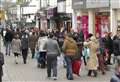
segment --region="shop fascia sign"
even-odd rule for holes
[[[57,7],[57,12],[60,13],[65,13],[66,11],[66,1],[64,0],[58,0]]]
[[[86,6],[86,0],[72,0],[72,8],[75,9],[79,9],[87,7]]]
[[[86,7],[89,8],[98,8],[105,7],[109,7],[110,3],[110,0],[86,0]]]
[[[51,10],[50,8],[47,12],[47,19],[51,19],[49,18],[52,17],[54,12],[52,11],[54,11],[52,7]]]

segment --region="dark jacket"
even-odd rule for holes
[[[112,53],[113,51],[113,41],[109,35],[107,38],[104,38],[105,48],[109,50],[109,53]]]
[[[21,49],[28,49],[29,45],[28,47],[29,41],[29,37],[27,33],[23,33],[21,37]]]
[[[8,31],[5,36],[5,41],[8,42],[12,42],[13,37],[13,33],[10,31]]]
[[[120,75],[115,74],[114,77],[113,75],[110,81],[111,82],[120,82]]]
[[[2,66],[4,65],[4,57],[3,53],[0,52],[0,76],[3,76],[3,70]]]
[[[120,55],[120,40],[119,39],[115,39],[114,41],[113,39],[113,52],[115,56],[116,56]]]

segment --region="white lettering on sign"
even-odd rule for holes
[[[83,5],[83,2],[77,2],[75,3],[73,4],[75,5]]]

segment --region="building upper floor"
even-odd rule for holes
[[[92,8],[120,8],[120,0],[72,0],[72,8],[75,9],[84,9],[89,8],[87,9]]]

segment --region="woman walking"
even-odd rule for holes
[[[34,58],[35,50],[36,45],[38,38],[35,34],[35,32],[33,32],[32,35],[29,36],[29,47],[31,51],[32,55],[32,60]]]
[[[67,72],[66,76],[68,80],[73,80],[72,67],[72,60],[75,55],[76,55],[78,47],[77,46],[77,45],[76,41],[72,38],[72,34],[70,33],[68,34],[66,35],[68,36],[66,36],[64,41],[63,48],[62,47],[64,54],[65,52],[65,59],[67,66],[66,68]]]
[[[95,37],[93,35],[90,39],[90,41],[84,42],[84,46],[85,46],[89,47],[90,51],[90,56],[87,63],[87,67],[89,71],[88,74],[88,76],[91,76],[92,72],[94,73],[94,77],[98,76],[97,75],[98,59],[97,58],[97,50],[99,45]]]
[[[21,53],[21,49],[20,51],[21,47],[21,42],[19,38],[19,35],[17,35],[19,34],[15,35],[14,39],[12,41],[12,50],[15,57],[15,63],[18,64],[18,57]]]
[[[28,49],[29,47],[28,46],[29,42],[28,44],[29,40],[28,36],[29,38],[27,31],[25,33],[25,30],[22,34],[21,41],[21,47],[23,59],[23,63],[26,64],[27,62],[26,63],[28,54]]]

